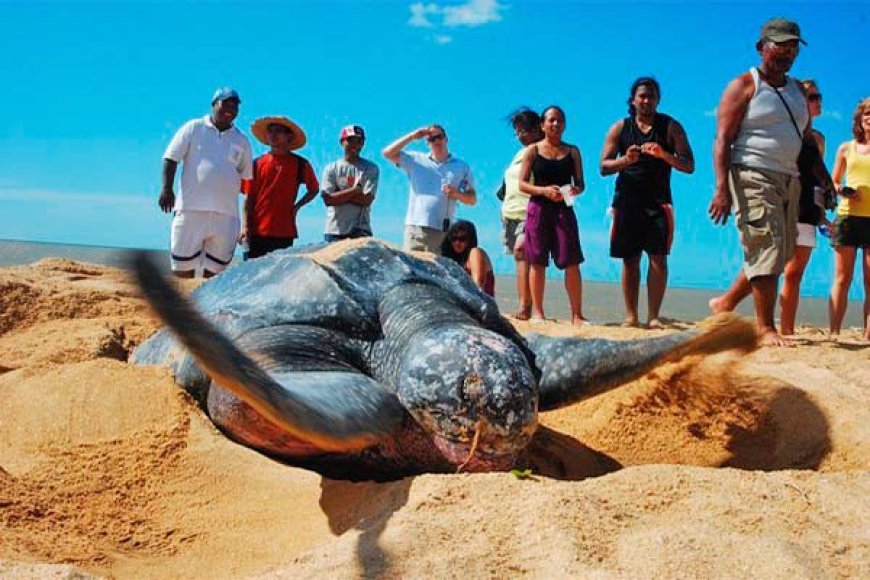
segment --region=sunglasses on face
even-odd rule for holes
[[[458,235],[460,236],[454,236],[451,238],[451,242],[455,243],[457,242],[464,243],[468,242],[468,237],[467,237],[463,235]]]
[[[427,139],[428,142],[435,142],[443,140],[445,136],[444,134],[438,134],[434,135],[430,135]]]
[[[822,100],[822,95],[821,93],[817,93],[815,94],[811,94],[807,96],[807,99],[812,102],[818,102]]]

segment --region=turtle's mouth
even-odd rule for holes
[[[481,431],[476,431],[475,435],[471,442],[456,441],[440,436],[433,437],[434,444],[446,460],[453,465],[457,466],[457,472],[473,472],[506,471],[514,466],[518,452],[514,450],[501,452],[483,448],[480,444],[480,437]]]

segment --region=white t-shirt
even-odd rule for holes
[[[208,116],[185,123],[175,135],[164,153],[164,158],[183,164],[181,179],[181,190],[174,207],[175,211],[190,210],[211,211],[238,217],[238,197],[241,187],[241,179],[252,179],[252,154],[250,142],[234,125],[220,133]]]
[[[462,191],[467,191],[476,187],[469,165],[460,159],[450,155],[442,162],[437,162],[427,153],[413,151],[407,152],[401,151],[398,166],[408,174],[410,182],[409,203],[405,224],[443,230],[445,220],[451,223],[455,213],[455,200],[448,198],[442,191],[442,186],[448,183]]]

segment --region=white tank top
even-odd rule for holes
[[[798,83],[792,77],[787,77],[785,86],[778,89],[771,86],[762,80],[756,67],[749,69],[756,89],[748,105],[737,136],[732,146],[731,163],[798,176],[797,159],[803,141],[798,134],[785,106],[776,92],[780,94],[788,105],[797,127],[803,132],[807,125],[809,118],[806,102]]]

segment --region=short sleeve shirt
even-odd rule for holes
[[[410,181],[408,210],[406,214],[406,225],[419,226],[442,230],[446,220],[452,221],[455,213],[455,200],[448,198],[442,191],[442,186],[449,183],[461,191],[465,191],[476,188],[471,170],[467,163],[450,154],[444,161],[439,163],[426,153],[413,151],[409,152],[401,151],[398,166],[406,172]]]
[[[268,153],[256,159],[253,179],[244,183],[244,191],[248,197],[246,201],[247,217],[247,228],[255,235],[266,237],[281,237],[294,238],[298,237],[295,206],[300,183],[304,183],[308,191],[315,192],[320,188],[315,172],[308,161],[296,154],[278,154]],[[298,175],[301,168],[302,176]]]
[[[366,159],[360,158],[352,163],[344,159],[338,160],[327,165],[322,174],[322,192],[327,195],[350,188],[360,183],[364,195],[374,198],[376,194],[379,180],[379,169],[377,165]],[[370,206],[362,206],[349,203],[327,207],[327,213],[325,233],[342,236],[354,233],[362,233],[371,235]]]
[[[235,126],[221,132],[214,125],[209,116],[187,122],[179,129],[165,151],[164,158],[183,164],[182,169],[180,195],[176,197],[175,211],[189,210],[212,211],[238,217],[238,196],[241,190],[241,180],[252,178],[252,154],[250,142]]]

